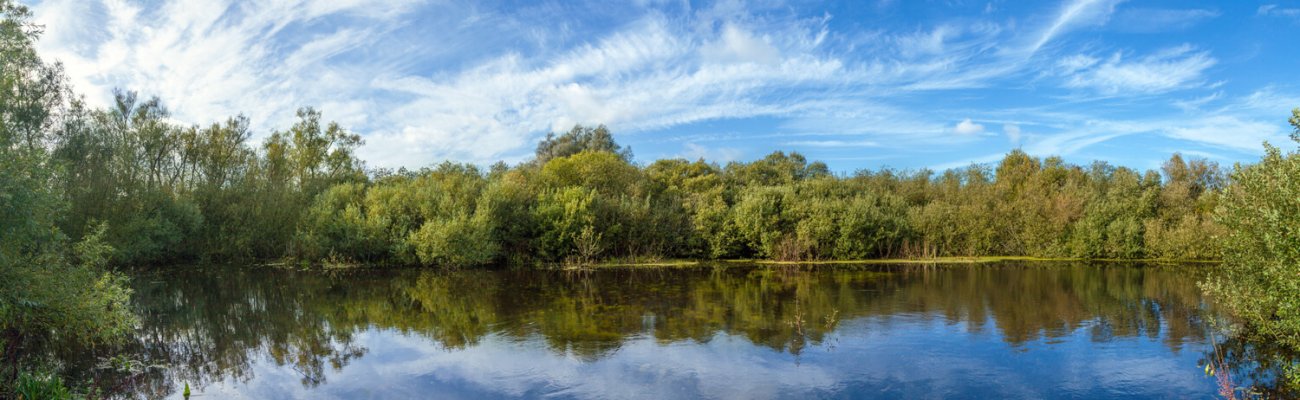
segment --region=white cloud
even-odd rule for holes
[[[723,29],[721,37],[717,40],[701,48],[700,53],[705,59],[716,62],[748,62],[764,64],[774,64],[780,62],[781,58],[780,52],[764,38],[755,37],[753,33],[740,28],[732,24],[728,24]]]
[[[945,52],[947,42],[953,39],[958,32],[954,32],[952,27],[948,26],[940,26],[930,31],[907,35],[902,35],[896,38],[899,49],[902,54],[928,55],[941,54]]]
[[[1035,135],[1024,148],[1032,154],[1045,155],[1072,155],[1092,146],[1118,138],[1131,136],[1162,137],[1185,141],[1212,148],[1242,154],[1258,154],[1262,152],[1262,143],[1266,141],[1276,144],[1287,139],[1282,127],[1283,123],[1268,119],[1251,118],[1225,114],[1212,113],[1193,117],[1180,115],[1160,116],[1144,119],[1125,120],[1079,119],[1072,117],[1058,117],[1065,126],[1061,131],[1050,135]]]
[[[724,163],[739,160],[743,153],[740,149],[727,147],[709,146],[704,146],[692,142],[684,143],[684,152],[680,153],[677,157],[689,160],[694,160],[703,159],[710,162]]]
[[[578,124],[606,123],[620,136],[706,121],[767,117],[773,124],[737,136],[769,135],[770,142],[819,150],[849,147],[923,148],[927,151],[955,150],[984,139],[985,126],[967,118],[955,125],[933,115],[974,115],[1003,132],[1011,142],[1053,153],[1071,153],[1122,135],[1160,135],[1238,151],[1272,133],[1233,139],[1214,137],[1283,121],[1295,97],[1268,87],[1244,98],[1204,93],[1216,60],[1208,51],[1186,45],[1152,53],[1136,48],[1103,55],[1094,44],[1066,50],[1068,33],[1142,15],[1188,24],[1214,17],[1206,10],[1117,10],[1116,0],[1067,0],[1040,24],[984,18],[934,20],[900,30],[832,31],[831,16],[797,17],[787,6],[721,2],[709,8],[645,3],[646,9],[584,27],[577,21],[548,26],[556,10],[534,13],[409,0],[393,4],[376,0],[249,2],[222,0],[197,3],[175,0],[143,5],[126,0],[45,0],[36,9],[38,22],[47,25],[41,54],[63,61],[76,89],[93,104],[106,105],[114,86],[162,97],[181,121],[204,123],[241,112],[252,117],[258,136],[291,124],[296,107],[312,104],[367,139],[360,153],[372,165],[418,167],[445,159],[482,163],[524,160],[541,134]],[[1019,89],[1048,82],[1073,90],[1070,104],[1046,104],[1015,114],[929,100],[926,96],[970,96],[977,103],[988,87]],[[1086,107],[1130,94],[1153,95],[1187,89],[1165,103],[1177,111],[1139,120],[1116,120]],[[725,161],[741,157],[742,151],[693,137],[682,139],[682,147],[655,150]],[[1261,6],[1260,15],[1275,15],[1286,10]],[[769,6],[783,11],[763,15],[753,9]],[[1033,126],[1033,135],[1021,135],[1019,126]],[[1074,112],[1069,118],[1058,118],[1063,106]]]
[[[374,166],[420,166],[445,158],[484,163],[499,159],[518,160],[544,131],[567,129],[576,123],[605,123],[625,133],[711,119],[790,115],[810,106],[788,99],[762,97],[773,90],[801,94],[879,78],[816,51],[826,37],[825,19],[775,21],[716,21],[717,30],[695,30],[694,25],[652,14],[567,49],[548,49],[535,57],[510,49],[467,63],[463,69],[420,74],[405,68],[405,56],[371,57],[389,53],[376,44],[395,40],[390,32],[404,24],[401,12],[372,12],[387,7],[360,0],[325,5],[316,3],[163,2],[158,10],[106,0],[104,39],[78,31],[96,12],[69,13],[75,2],[51,0],[38,11],[52,28],[43,46],[46,54],[65,61],[78,89],[95,104],[105,105],[114,86],[162,97],[181,120],[198,123],[246,112],[262,134],[292,122],[294,109],[307,104],[321,107],[327,118],[340,120],[366,136],[361,154]],[[430,13],[451,23],[461,16],[487,24],[508,25],[468,10],[436,10]],[[472,42],[483,38],[457,38],[448,42]],[[329,24],[315,24],[325,18],[336,20]]]
[[[1046,25],[1027,49],[1027,53],[1031,54],[1035,53],[1056,37],[1078,27],[1091,26],[1104,24],[1113,12],[1116,5],[1125,0],[1070,0],[1064,4],[1050,24]]]
[[[1152,130],[1143,124],[1126,121],[1085,121],[1075,128],[1042,137],[1024,146],[1025,151],[1037,155],[1050,155],[1067,156],[1072,155],[1084,149],[1116,138],[1143,133],[1148,133]]]
[[[1195,120],[1195,123],[1171,127],[1164,130],[1164,134],[1170,137],[1250,153],[1257,153],[1263,150],[1262,144],[1266,141],[1276,145],[1286,140],[1286,135],[1279,124],[1243,119],[1239,117],[1226,115],[1215,115]]]
[[[244,112],[260,126],[283,126],[292,120],[296,107],[326,101],[367,82],[364,76],[328,59],[373,41],[374,30],[341,28],[323,31],[314,21],[327,16],[365,19],[381,25],[398,23],[393,16],[415,2],[363,0],[340,2],[289,1],[273,3],[250,3],[233,1],[169,2],[149,6],[118,0],[90,1],[48,0],[36,7],[37,22],[46,24],[48,34],[39,44],[43,56],[64,62],[73,85],[93,105],[108,105],[114,87],[162,97],[180,120],[201,123]],[[296,29],[294,36],[281,35],[288,28]],[[320,31],[316,34],[303,34],[299,31]],[[86,26],[102,28],[91,32]]]
[[[1082,54],[1073,55],[1065,57],[1058,61],[1058,68],[1065,74],[1072,74],[1089,68],[1097,64],[1100,60],[1098,58]]]
[[[759,40],[735,27],[724,28],[717,38],[732,53],[723,59],[693,57],[703,47],[663,19],[650,17],[604,39],[558,55],[554,60],[537,65],[512,53],[456,75],[427,77],[411,76],[377,80],[376,86],[387,91],[416,98],[391,112],[388,119],[404,123],[399,133],[379,134],[376,141],[397,142],[401,145],[369,149],[413,161],[427,154],[458,154],[477,161],[495,160],[530,144],[544,131],[566,129],[575,124],[606,123],[617,132],[626,133],[711,119],[788,114],[806,106],[795,102],[765,102],[757,97],[764,92],[784,88],[804,90],[840,84],[848,72],[841,61],[815,56],[795,45],[789,46],[790,55],[778,56],[749,41]],[[807,31],[789,31],[784,37],[815,34]]]
[[[981,133],[984,131],[984,126],[974,122],[968,118],[960,122],[954,127],[953,131],[960,135],[973,135]]]
[[[1163,9],[1133,8],[1123,10],[1118,13],[1111,26],[1121,31],[1145,33],[1179,31],[1190,28],[1203,21],[1215,18],[1221,15],[1220,11],[1205,9]]]
[[[880,143],[870,140],[806,140],[802,141],[791,141],[783,143],[788,146],[811,147],[836,148],[865,147],[879,147]]]
[[[1300,8],[1282,8],[1275,4],[1267,4],[1265,5],[1261,5],[1257,10],[1257,15],[1266,16],[1300,17]]]
[[[1223,92],[1216,92],[1209,95],[1188,99],[1176,100],[1172,103],[1180,109],[1186,112],[1196,112],[1206,105],[1214,101],[1219,99],[1223,96]]]
[[[1275,87],[1270,85],[1252,92],[1248,95],[1237,99],[1216,111],[1220,114],[1244,113],[1255,117],[1282,120],[1289,116],[1292,109],[1300,105],[1300,94],[1292,93],[1282,93]]]
[[[1016,145],[1020,144],[1021,138],[1021,129],[1018,125],[1014,124],[1004,124],[1003,130],[1011,144]]]
[[[1187,45],[1160,51],[1136,60],[1126,61],[1121,53],[1116,53],[1104,61],[1087,55],[1077,55],[1063,59],[1058,65],[1066,79],[1064,85],[1070,88],[1086,88],[1110,95],[1123,94],[1151,94],[1204,85],[1203,72],[1207,69],[1216,64],[1217,60],[1204,51],[1198,51]]]

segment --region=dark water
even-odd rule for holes
[[[1272,372],[1252,358],[1251,344],[1221,337],[1222,317],[1196,287],[1200,267],[1099,264],[1004,264],[968,266],[907,266],[791,268],[773,269],[738,266],[694,269],[610,270],[582,273],[556,271],[392,271],[300,272],[251,268],[178,268],[134,274],[136,297],[143,327],[132,348],[145,370],[125,388],[144,397],[179,397],[186,382],[197,398],[727,398],[1216,398],[1219,381],[1204,372],[1217,342],[1234,368],[1234,385],[1268,384]]]

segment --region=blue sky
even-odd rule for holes
[[[565,130],[575,124],[607,124],[642,162],[667,157],[752,160],[775,150],[795,150],[845,173],[862,168],[946,168],[993,161],[1016,147],[1039,156],[1058,155],[1076,163],[1099,159],[1140,168],[1155,168],[1174,151],[1227,164],[1258,159],[1264,141],[1289,147],[1289,110],[1300,104],[1300,2],[1067,0],[1061,1],[630,1],[489,2],[485,1],[360,0],[206,1],[48,0],[30,3],[47,31],[39,46],[45,57],[62,61],[75,87],[93,105],[107,105],[115,86],[161,97],[181,123],[205,123],[242,113],[253,119],[257,139],[292,123],[297,106],[314,106],[367,140],[361,153],[370,166],[420,167],[448,159],[486,164],[496,160],[523,161],[546,132]]]

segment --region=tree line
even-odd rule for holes
[[[30,152],[43,152],[51,172],[42,189],[60,198],[62,207],[53,223],[74,242],[101,233],[114,264],[133,265],[285,259],[307,264],[335,262],[456,267],[674,258],[709,259],[755,258],[794,261],[839,260],[898,257],[997,256],[1139,259],[1217,259],[1220,228],[1211,217],[1226,181],[1224,171],[1212,162],[1173,155],[1159,171],[1143,171],[1097,162],[1083,167],[1055,157],[1040,159],[1015,149],[994,165],[978,165],[941,172],[881,170],[839,175],[797,153],[775,152],[757,161],[720,163],[672,158],[639,165],[604,126],[581,127],[542,140],[532,160],[511,167],[501,162],[486,168],[452,161],[417,170],[367,170],[354,153],[362,140],[308,107],[298,111],[298,122],[253,146],[248,119],[239,116],[203,127],[175,124],[158,98],[143,100],[132,92],[117,92],[112,107],[91,110],[76,98],[54,110],[45,125],[21,138]]]
[[[512,166],[499,163],[487,168],[453,161],[417,170],[367,170],[355,154],[360,137],[322,119],[318,110],[300,109],[298,122],[252,147],[248,120],[240,117],[203,127],[174,124],[157,98],[141,101],[132,93],[117,93],[113,108],[92,110],[74,102],[38,142],[50,150],[50,164],[58,167],[50,180],[68,205],[56,222],[60,230],[76,241],[102,229],[114,263],[128,265],[282,259],[308,264],[331,262],[448,267],[574,263],[620,260],[759,258],[790,261],[843,260],[898,257],[999,256],[1137,259],[1217,259],[1220,228],[1211,218],[1226,179],[1223,170],[1212,162],[1173,155],[1159,171],[1141,171],[1099,162],[1082,167],[1055,157],[1039,159],[1016,149],[992,166],[978,165],[941,172],[880,170],[838,175],[797,153],[776,152],[753,162],[712,163],[704,160],[666,159],[638,165],[605,127],[578,127],[540,142],[533,160]]]
[[[881,170],[839,175],[797,153],[776,152],[753,162],[712,163],[702,160],[667,159],[640,166],[612,139],[607,129],[580,127],[542,141],[532,161],[511,167],[498,163],[485,171],[471,164],[446,163],[417,171],[384,172],[329,187],[315,197],[289,243],[288,254],[299,260],[463,267],[505,263],[526,265],[611,259],[648,260],[663,258],[719,259],[752,258],[798,261],[991,255],[1084,258],[1217,259],[1219,250],[1212,239],[1221,232],[1211,217],[1226,177],[1215,163],[1173,156],[1158,171],[1140,171],[1099,162],[1085,167],[1066,163],[1056,156],[1040,160],[1017,149],[993,166],[978,165],[942,172]]]

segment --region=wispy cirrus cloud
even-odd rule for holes
[[[1107,94],[1136,93],[1141,94],[1158,93],[1204,85],[1203,73],[1218,61],[1207,52],[1195,50],[1190,44],[1177,47],[1170,48],[1133,60],[1126,60],[1124,54],[1116,53],[1105,59],[1095,57],[1088,55],[1075,55],[1062,60],[1057,64],[1065,78],[1065,86],[1070,88],[1091,89]]]
[[[1242,132],[1274,125],[1275,103],[1295,99],[1293,87],[1252,82],[1239,87],[1226,49],[1185,37],[1211,19],[1234,17],[1211,8],[1155,9],[1115,0],[1068,0],[1055,4],[981,6],[959,15],[894,18],[909,8],[901,3],[850,11],[833,4],[722,1],[701,3],[647,1],[634,4],[547,2],[513,5],[459,1],[234,1],[137,3],[132,0],[42,0],[35,5],[39,21],[48,26],[41,53],[63,61],[77,90],[93,104],[106,104],[115,86],[162,97],[183,121],[201,123],[239,113],[250,115],[260,136],[291,123],[295,108],[311,104],[366,138],[362,154],[372,165],[418,167],[445,159],[480,163],[523,160],[544,132],[603,122],[647,156],[709,155],[729,160],[751,158],[786,145],[808,151],[810,158],[939,164],[922,160],[939,156],[952,163],[986,158],[1017,146],[1050,154],[1081,154],[1111,141],[1145,137],[1200,146],[1198,151],[1244,153],[1262,137]],[[1117,41],[1110,35],[1131,35],[1135,21],[1147,21],[1142,41]],[[1284,7],[1260,7],[1257,15],[1286,15]],[[989,134],[984,126],[1002,127],[1001,135]],[[1178,37],[1163,37],[1166,28],[1180,31]]]
[[[37,5],[37,22],[46,25],[49,35],[40,42],[42,55],[63,62],[77,91],[87,95],[92,104],[107,104],[115,87],[162,97],[182,120],[204,121],[244,112],[259,122],[287,123],[297,106],[311,104],[346,107],[357,100],[344,100],[336,94],[369,83],[357,70],[374,67],[353,62],[330,62],[333,57],[358,50],[383,34],[385,25],[400,23],[401,12],[418,3],[414,1],[351,1],[331,2],[289,1],[258,3],[226,1],[186,2],[168,1],[152,6],[117,0],[94,2],[49,0]],[[349,20],[363,27],[328,25],[325,20]]]
[[[1263,16],[1273,16],[1296,17],[1300,17],[1300,8],[1293,8],[1283,7],[1276,4],[1266,4],[1260,6],[1257,10],[1257,14]]]
[[[1112,24],[1115,28],[1127,32],[1149,33],[1179,31],[1188,29],[1204,21],[1219,17],[1223,13],[1214,9],[1202,9],[1198,8],[1188,9],[1133,8],[1117,12]]]
[[[1126,0],[1069,0],[1062,5],[1058,13],[1041,30],[1027,48],[1027,52],[1031,54],[1035,53],[1057,37],[1079,27],[1092,26],[1104,24],[1110,17],[1116,6]]]
[[[375,86],[386,91],[414,98],[389,113],[392,120],[405,122],[400,131],[379,134],[378,150],[388,154],[468,153],[475,160],[496,158],[536,139],[541,132],[564,129],[575,124],[605,123],[620,129],[634,131],[684,124],[702,120],[791,114],[799,111],[805,104],[767,99],[762,94],[785,89],[794,95],[811,90],[819,90],[844,84],[858,74],[839,60],[811,52],[818,46],[818,26],[797,26],[781,33],[782,41],[759,36],[741,26],[729,25],[704,37],[690,35],[676,22],[656,17],[635,22],[616,34],[558,55],[548,61],[529,60],[511,53],[454,76],[402,76],[378,80]]]
[[[801,147],[822,147],[835,148],[858,147],[879,147],[880,143],[870,140],[801,140],[787,142],[783,143],[788,146]]]
[[[1022,136],[1022,132],[1020,126],[1015,124],[1008,123],[1003,126],[1003,132],[1007,137],[1010,142],[1014,145],[1018,145],[1020,143]]]

